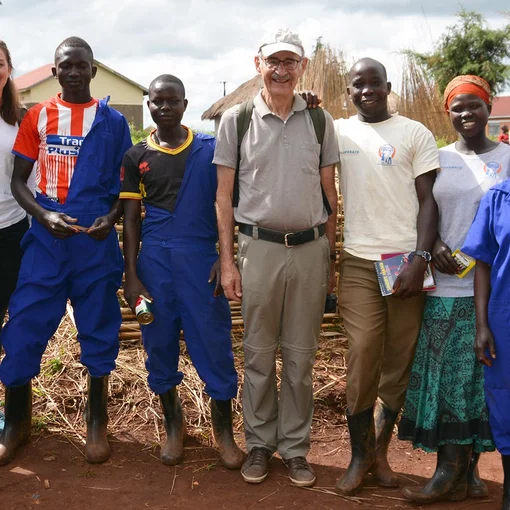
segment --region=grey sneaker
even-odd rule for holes
[[[267,476],[269,468],[269,462],[273,454],[268,449],[261,447],[255,447],[249,452],[248,456],[241,469],[241,473],[244,480],[249,483],[261,483]]]
[[[301,487],[312,487],[316,480],[316,476],[314,471],[307,461],[305,457],[299,456],[284,461],[289,470],[289,478],[294,485]]]

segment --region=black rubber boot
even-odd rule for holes
[[[347,415],[347,419],[350,436],[351,448],[351,460],[346,472],[342,478],[336,483],[335,491],[342,495],[352,495],[356,493],[361,489],[365,475],[370,471],[375,461],[375,434],[373,412],[373,406],[355,415]]]
[[[184,454],[184,444],[185,427],[184,418],[176,387],[175,387],[160,395],[160,399],[164,417],[164,424],[166,432],[166,439],[165,443],[161,449],[160,458],[161,462],[166,465],[176,465],[182,461]]]
[[[503,497],[501,510],[510,510],[510,456],[506,455],[502,455],[502,461],[504,473]]]
[[[432,478],[424,488],[407,487],[402,490],[402,493],[406,498],[414,503],[427,504],[442,501],[464,501],[467,497],[467,475],[471,454],[471,445],[462,445],[449,444],[440,446],[438,450],[436,470]]]
[[[374,410],[374,418],[376,442],[376,458],[375,463],[371,471],[377,484],[383,487],[391,488],[400,486],[398,477],[393,472],[387,460],[387,455],[389,444],[392,438],[394,426],[398,416],[397,412],[385,406],[380,402],[376,402]]]
[[[8,464],[14,457],[18,447],[30,438],[31,421],[32,411],[32,386],[30,381],[28,384],[18,387],[5,387],[5,425],[0,437],[0,466]]]
[[[482,498],[488,496],[488,489],[486,484],[480,478],[478,468],[478,462],[480,457],[480,453],[472,453],[471,459],[467,475],[468,493],[469,498]]]
[[[88,376],[88,393],[85,411],[85,419],[87,430],[85,450],[87,461],[92,464],[103,463],[110,457],[110,447],[107,438],[107,433],[108,415],[107,411],[108,393],[108,376],[98,377]]]
[[[245,459],[245,455],[241,449],[236,444],[233,433],[232,409],[231,400],[219,400],[211,399],[211,419],[214,438],[217,443],[221,462],[227,469],[240,469]]]

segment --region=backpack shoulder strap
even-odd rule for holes
[[[244,102],[239,106],[237,123],[238,145],[240,145],[245,135],[248,130],[251,120],[254,104],[252,99],[251,99]]]
[[[239,200],[239,175],[241,156],[241,147],[242,141],[248,130],[251,122],[252,114],[254,105],[252,99],[249,100],[244,102],[239,106],[237,122],[237,160],[235,172],[232,206],[237,208]]]
[[[321,152],[319,160],[319,167],[322,162],[322,145],[324,140],[326,123],[325,115],[324,110],[320,107],[308,109],[314,128],[315,132],[318,142],[321,146]],[[333,212],[323,188],[321,183],[321,189],[323,201],[324,206],[327,212],[328,216]]]
[[[318,143],[322,146],[324,139],[326,122],[325,118],[325,114],[323,109],[319,107],[315,108],[312,108],[308,110],[313,123]]]

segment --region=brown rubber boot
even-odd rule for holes
[[[392,437],[394,428],[398,413],[385,406],[380,402],[376,402],[374,410],[374,417],[376,441],[376,461],[371,471],[376,482],[380,486],[388,488],[398,487],[400,485],[398,477],[394,473],[389,465],[387,458],[388,447]]]
[[[32,409],[32,386],[30,381],[28,384],[18,387],[5,387],[5,425],[0,437],[0,466],[6,465],[13,460],[17,449],[20,445],[29,440],[30,436]]]
[[[227,468],[236,470],[241,468],[245,459],[245,454],[237,445],[234,438],[233,431],[232,411],[231,400],[219,400],[211,399],[211,416],[213,435],[218,446],[220,458],[223,465]]]
[[[180,401],[177,392],[177,388],[175,387],[160,395],[160,399],[164,417],[164,424],[166,432],[166,439],[165,443],[161,449],[160,456],[161,462],[166,465],[176,465],[182,461],[184,454],[184,445],[185,427],[184,418]]]
[[[482,498],[488,496],[488,489],[486,484],[480,479],[478,468],[478,464],[480,453],[472,453],[471,459],[467,475],[468,493],[469,498]]]
[[[442,501],[464,501],[467,497],[467,474],[471,453],[471,445],[463,445],[447,444],[439,447],[437,457],[436,470],[432,478],[424,488],[407,487],[402,490],[402,494],[413,503],[426,504]]]
[[[503,497],[501,510],[510,510],[510,456],[506,455],[502,455],[502,461],[504,473]]]
[[[108,395],[108,376],[97,377],[88,376],[88,393],[87,402],[85,410],[85,419],[87,428],[86,443],[85,447],[86,459],[89,463],[95,464],[105,462],[110,456],[110,447],[107,438],[107,433],[108,415],[107,411]]]
[[[347,414],[347,419],[350,436],[351,448],[352,453],[350,463],[345,474],[337,483],[335,489],[340,495],[352,495],[358,492],[362,487],[364,476],[369,472],[375,461],[375,435],[373,413],[373,406],[355,415],[351,415]]]

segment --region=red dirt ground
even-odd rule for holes
[[[285,466],[276,458],[272,459],[270,475],[261,485],[250,485],[245,483],[238,472],[231,472],[217,464],[217,454],[212,448],[200,446],[194,439],[188,439],[184,463],[177,467],[163,466],[158,459],[158,451],[150,449],[139,443],[111,437],[112,457],[105,465],[92,466],[87,464],[80,448],[72,444],[64,436],[47,434],[32,437],[32,441],[21,450],[17,458],[8,466],[0,468],[0,510],[43,508],[68,510],[81,509],[173,509],[177,510],[260,509],[316,508],[329,510],[375,508],[382,510],[420,508],[406,503],[399,491],[377,488],[367,477],[365,489],[354,500],[320,492],[324,489],[331,490],[349,461],[350,451],[343,428],[314,439],[309,459],[314,465],[318,477],[315,491],[296,488],[288,480]],[[390,464],[402,477],[402,485],[417,485],[433,474],[436,456],[411,449],[408,444],[394,439],[390,448]],[[458,503],[445,503],[428,506],[432,510],[458,509],[497,510],[500,506],[502,474],[499,454],[483,454],[480,464],[481,477],[488,482],[490,497],[480,500],[471,499]],[[33,472],[26,474],[12,472],[13,467]]]

